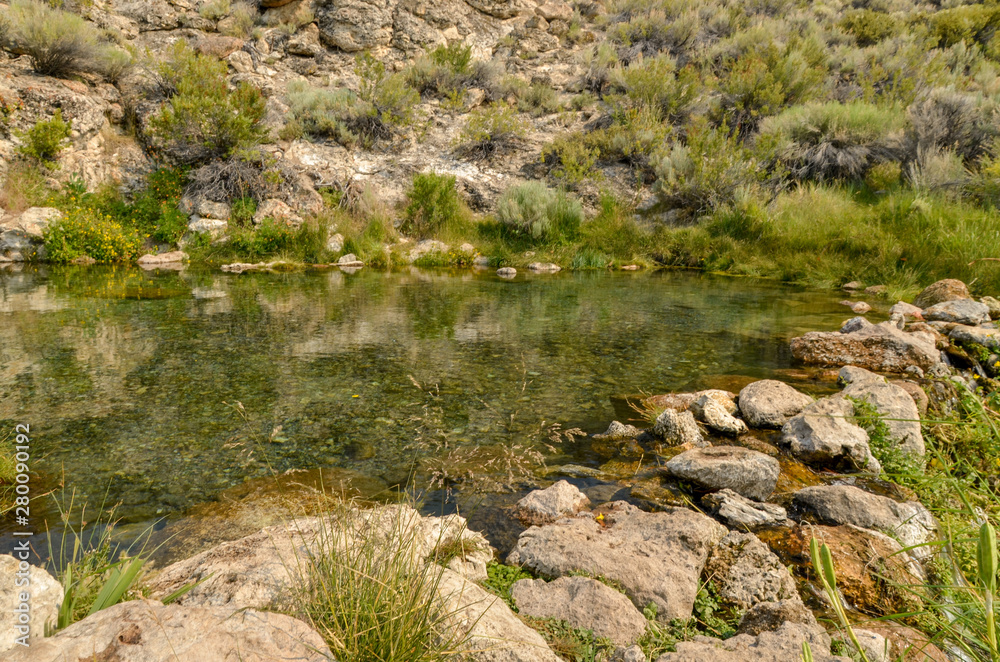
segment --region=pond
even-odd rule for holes
[[[5,432],[20,422],[31,426],[35,494],[65,486],[74,490],[76,503],[115,504],[124,524],[167,521],[249,479],[301,468],[347,469],[379,486],[424,487],[457,480],[471,471],[503,480],[534,471],[541,457],[548,464],[593,464],[587,437],[565,438],[559,430],[602,431],[613,418],[639,417],[626,403],[626,396],[711,387],[737,389],[750,378],[787,377],[792,364],[787,339],[806,331],[836,328],[850,314],[833,292],[679,271],[567,273],[501,279],[490,271],[307,272],[229,275],[205,268],[148,272],[133,268],[26,268],[0,271],[0,422]],[[12,546],[10,521],[0,524],[0,552]]]

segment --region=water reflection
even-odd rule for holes
[[[634,273],[567,273],[502,280],[489,273],[414,270],[389,274],[325,272],[230,275],[192,268],[179,272],[92,268],[0,270],[0,422],[32,424],[36,467],[47,487],[62,481],[76,489],[78,500],[122,502],[118,514],[132,523],[174,514],[253,477],[300,467],[345,467],[391,486],[431,472],[434,463],[454,449],[525,442],[545,422],[597,432],[616,414],[613,398],[630,393],[667,391],[704,385],[722,375],[768,376],[791,363],[786,339],[803,331],[834,327],[846,317],[832,293],[680,272]],[[580,458],[582,450],[570,445],[559,451]]]

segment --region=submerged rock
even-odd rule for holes
[[[604,433],[592,435],[595,440],[609,441],[633,439],[641,434],[642,430],[629,424],[624,424],[614,419]]]
[[[756,428],[780,428],[787,422],[788,418],[797,414],[804,408],[813,402],[812,398],[799,392],[785,383],[774,380],[761,380],[748,385],[739,392],[739,405],[743,418],[749,426]]]
[[[625,595],[594,579],[576,576],[558,578],[548,584],[543,580],[523,579],[512,585],[512,597],[521,614],[541,618],[552,618],[570,623],[573,627],[591,630],[598,636],[607,638],[616,644],[626,646],[634,643],[645,633],[646,619]]]
[[[230,607],[184,607],[176,604],[164,605],[154,600],[136,600],[118,604],[91,615],[48,638],[35,640],[29,649],[18,647],[5,658],[8,662],[48,662],[56,660],[113,660],[117,662],[172,662],[176,660],[196,660],[200,662],[273,662],[277,660],[294,660],[304,662],[326,662],[334,657],[320,635],[304,622],[283,614],[250,610],[234,612]]]
[[[971,296],[967,287],[962,281],[954,279],[943,279],[928,286],[917,295],[913,302],[914,305],[922,309],[925,309],[942,302],[963,299],[970,299]]]
[[[712,547],[726,535],[726,529],[709,517],[687,509],[675,508],[664,512],[648,513],[624,502],[615,502],[605,507],[603,522],[587,515],[539,527],[533,527],[523,532],[507,559],[508,564],[522,565],[544,576],[557,577],[578,571],[604,576],[621,584],[634,605],[643,608],[650,603],[656,604],[661,619],[690,618],[703,568]]]
[[[665,470],[673,476],[693,483],[708,490],[713,491],[727,488],[746,497],[761,501],[765,499],[773,492],[780,470],[779,461],[760,452],[737,446],[715,446],[711,447],[691,449],[676,456],[666,463]]]
[[[535,490],[517,502],[516,511],[519,519],[536,525],[550,522],[564,516],[576,514],[590,504],[590,499],[577,488],[565,480],[561,480],[542,490]]]
[[[890,498],[869,493],[850,485],[811,486],[794,493],[794,503],[798,508],[813,515],[821,524],[851,524],[859,527],[883,532],[898,540],[905,547],[912,547],[910,553],[918,558],[928,558],[932,552],[931,548],[923,546],[933,538],[936,531],[936,522],[932,514],[918,502],[899,503]]]
[[[502,267],[496,270],[496,274],[502,278],[513,278],[517,275],[517,270],[512,267]]]
[[[878,462],[872,455],[868,443],[868,433],[853,423],[854,405],[841,397],[828,397],[811,404],[782,427],[782,443],[788,446],[793,456],[805,463],[857,470],[864,470],[877,474],[882,470]]]

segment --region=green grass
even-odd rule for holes
[[[0,517],[14,508],[16,504],[15,481],[18,473],[14,445],[14,437],[12,429],[0,439]]]

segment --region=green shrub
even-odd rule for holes
[[[179,41],[173,48],[168,59],[160,68],[160,74],[164,85],[172,95],[157,114],[150,121],[150,132],[154,142],[176,162],[190,164],[220,157],[229,157],[235,150],[257,145],[267,137],[267,128],[262,124],[266,112],[265,101],[260,91],[244,82],[239,83],[231,92],[227,85],[227,64],[211,56],[197,53],[183,41]]]
[[[933,13],[929,16],[930,36],[938,47],[946,48],[963,42],[969,45],[977,43],[984,47],[990,52],[996,51],[993,42],[995,33],[1000,24],[1000,7],[990,4],[981,4],[977,3],[958,6]]]
[[[849,13],[841,22],[840,25],[844,31],[854,36],[859,46],[866,47],[898,34],[899,26],[896,20],[891,15],[866,9]]]
[[[666,55],[647,58],[639,57],[631,62],[627,67],[618,67],[611,74],[612,89],[619,91],[627,97],[627,101],[649,110],[658,120],[679,123],[686,118],[700,91],[700,81],[696,70],[692,66],[677,73],[674,60]]]
[[[761,127],[759,141],[772,151],[777,164],[786,169],[794,180],[840,180],[857,181],[863,178],[868,169],[877,162],[898,160],[901,155],[900,133],[906,118],[898,108],[878,106],[861,102],[808,104],[791,108],[776,116],[765,120]]]
[[[457,43],[453,43],[446,46],[441,44],[429,53],[429,57],[435,65],[446,67],[453,72],[458,74],[465,73],[469,70],[472,59],[471,47],[469,46]]]
[[[450,175],[443,175],[432,173],[419,173],[414,176],[411,188],[407,193],[408,204],[405,210],[405,229],[419,236],[428,236],[447,226],[456,224],[464,214],[463,205],[455,186],[456,182],[455,177]]]
[[[257,21],[258,15],[257,9],[253,6],[245,2],[237,2],[233,7],[231,13],[232,20],[223,31],[226,35],[242,38],[248,37],[251,33]]]
[[[238,257],[252,261],[257,261],[290,250],[294,247],[297,231],[282,223],[276,223],[270,219],[265,219],[257,228],[247,227],[237,229],[230,234],[227,250]]]
[[[618,21],[608,28],[608,35],[627,50],[625,60],[631,60],[640,56],[653,57],[664,53],[685,61],[692,55],[702,29],[702,19],[693,3],[682,1],[649,2],[645,0],[626,0],[614,3],[615,7],[608,12]]]
[[[513,148],[527,132],[526,125],[509,106],[498,103],[477,109],[470,114],[459,136],[459,151],[473,158],[487,159]]]
[[[604,41],[584,51],[581,64],[587,69],[583,76],[583,82],[586,90],[602,96],[611,82],[612,73],[619,61],[617,52],[611,43]]]
[[[52,168],[57,167],[56,159],[63,148],[71,133],[71,122],[63,121],[61,109],[57,109],[50,120],[38,121],[29,131],[17,133],[22,142],[18,149],[19,154],[46,167]]]
[[[429,94],[439,97],[459,96],[464,90],[474,87],[482,88],[490,99],[496,95],[501,65],[472,59],[471,48],[460,44],[453,44],[448,46],[439,46],[425,55],[418,58],[405,72],[406,81],[421,94]]]
[[[599,147],[588,145],[580,134],[569,134],[558,137],[542,150],[542,161],[553,166],[552,173],[555,177],[562,179],[569,185],[574,186],[598,174],[595,170],[595,166],[601,153]]]
[[[197,10],[200,16],[211,21],[217,21],[225,17],[230,13],[231,7],[231,0],[209,0],[201,5]]]
[[[531,83],[518,98],[518,107],[520,111],[529,113],[537,117],[558,112],[561,108],[556,91],[549,85],[541,83]]]
[[[248,227],[252,225],[254,216],[257,210],[258,205],[252,196],[245,196],[237,199],[233,202],[230,208],[230,220],[236,227]]]
[[[63,218],[49,225],[44,232],[44,240],[49,259],[55,263],[67,263],[78,257],[87,256],[100,263],[131,262],[139,256],[143,239],[135,229],[125,227],[109,215],[98,212],[91,208],[82,206],[67,211]]]
[[[68,76],[78,73],[98,70],[98,62],[106,47],[101,41],[97,29],[81,17],[35,0],[12,0],[8,12],[8,38],[16,47],[25,51],[31,59],[34,70],[44,75],[57,76]]]
[[[664,144],[673,134],[671,127],[660,120],[655,112],[644,106],[638,107],[613,107],[610,125],[593,131],[585,135],[585,143],[588,148],[597,150],[602,160],[613,161],[621,161],[643,169],[648,169],[650,156]]]
[[[355,72],[360,80],[358,96],[361,100],[371,105],[372,111],[358,129],[361,134],[375,138],[391,138],[397,129],[408,126],[413,120],[413,108],[419,100],[417,92],[410,87],[402,74],[387,74],[384,63],[377,60],[369,53],[362,53],[355,58]]]
[[[583,215],[582,207],[578,201],[561,191],[553,191],[537,180],[515,185],[505,191],[497,204],[497,216],[500,222],[517,234],[537,240],[548,241],[557,241],[574,238],[578,234]]]

